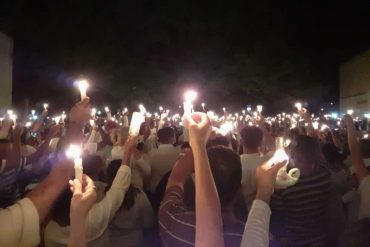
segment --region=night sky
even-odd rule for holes
[[[3,1],[0,10],[0,30],[14,38],[13,98],[16,104],[28,97],[34,105],[48,99],[56,107],[70,106],[79,96],[72,84],[77,77],[84,76],[92,82],[90,93],[95,105],[110,101],[114,106],[133,105],[141,102],[154,107],[162,103],[177,106],[181,101],[181,92],[190,86],[200,91],[202,100],[215,107],[223,105],[237,107],[259,103],[267,105],[271,111],[287,108],[296,99],[306,100],[314,107],[333,101],[338,101],[339,65],[370,47],[370,1],[302,1],[298,0],[286,1],[243,1],[229,0],[195,1],[185,0],[85,1],[73,0],[67,1],[34,0],[30,1]]]

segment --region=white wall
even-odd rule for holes
[[[12,39],[6,35],[0,32],[0,109],[5,108],[11,106],[12,102],[12,61],[13,43]]]
[[[340,80],[341,84],[340,89],[340,108],[341,112],[345,112],[349,109],[354,109],[356,114],[361,115],[365,113],[370,113],[370,49],[360,55],[355,57],[349,61],[343,64],[340,69]]]

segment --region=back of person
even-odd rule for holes
[[[151,176],[149,187],[149,192],[155,192],[155,190],[164,175],[172,169],[179,157],[181,149],[178,147],[174,147],[173,145],[175,142],[175,134],[173,128],[167,127],[158,131],[158,136],[160,144],[158,148],[153,150],[150,154]]]
[[[144,192],[138,189],[136,189],[134,203],[131,208],[127,209],[122,206],[115,215],[112,221],[109,226],[109,235],[110,247],[116,247],[120,246],[131,247],[137,247],[141,246],[144,237],[143,233],[144,229],[150,227],[153,221],[153,211],[151,207],[150,203]],[[130,188],[126,196],[130,193]]]
[[[218,146],[208,149],[208,156],[212,172],[215,182],[221,205],[222,213],[225,247],[239,247],[241,242],[242,237],[244,230],[244,223],[236,219],[233,213],[233,205],[238,196],[240,188],[241,172],[241,165],[239,156],[230,149],[222,146]],[[166,192],[159,211],[159,220],[160,234],[163,246],[173,247],[194,246],[195,242],[195,211],[187,206],[185,200],[185,190],[175,184],[167,188]],[[186,174],[186,181],[191,178],[191,174]]]
[[[331,193],[331,174],[327,169],[319,165],[313,165],[316,160],[318,147],[316,145],[316,140],[307,136],[302,136],[296,139],[297,144],[292,151],[292,157],[296,166],[301,170],[301,176],[296,184],[285,189],[275,191],[272,197],[271,202],[272,215],[271,222],[271,231],[278,241],[284,246],[327,246],[327,221],[328,219],[326,214]]]

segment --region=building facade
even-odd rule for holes
[[[4,109],[12,105],[12,61],[13,43],[12,39],[6,35],[0,32],[0,109]]]
[[[340,72],[340,109],[342,113],[346,113],[348,109],[353,109],[355,115],[361,115],[370,113],[370,50],[369,50],[355,57],[347,62],[341,65]]]

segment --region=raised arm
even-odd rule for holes
[[[206,143],[212,130],[210,121],[206,113],[196,113],[191,116],[186,114],[184,117],[184,126],[189,129],[189,140],[194,156],[195,183],[196,197],[196,231],[195,246],[209,246],[220,247],[224,246],[223,229],[223,223],[221,213],[221,207],[215,183],[212,174],[208,158],[206,147]]]
[[[356,138],[356,132],[354,124],[352,119],[350,115],[345,115],[342,120],[342,122],[343,126],[347,129],[348,143],[351,155],[352,163],[355,169],[357,178],[359,183],[367,176],[369,175],[369,173],[366,168],[364,163],[362,154],[361,152],[359,143]]]

